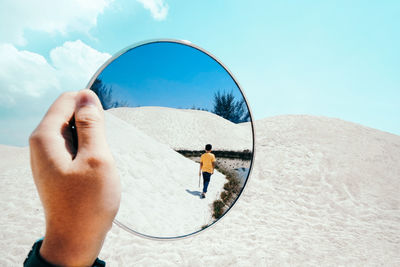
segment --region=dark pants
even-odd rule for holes
[[[212,174],[207,172],[203,172],[203,193],[206,193],[207,191],[208,186],[210,181],[210,178]]]

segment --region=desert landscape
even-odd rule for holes
[[[248,182],[238,202],[220,221],[198,234],[185,238],[171,241],[155,241],[133,235],[114,225],[108,235],[99,257],[105,260],[108,266],[221,266],[314,265],[399,266],[400,259],[400,136],[384,132],[339,119],[304,115],[282,115],[256,121],[255,162]],[[29,149],[5,146],[0,146],[1,207],[2,209],[0,266],[14,266],[22,263],[34,241],[44,235],[43,213],[29,167]],[[106,115],[109,131],[120,129],[118,133],[107,133],[113,152],[128,157],[134,157],[136,152],[148,153],[142,160],[154,157],[163,159],[176,157],[189,177],[193,168],[193,189],[197,186],[196,163],[173,151],[170,146],[146,134],[145,129],[139,129],[110,112]],[[150,200],[142,200],[141,205],[133,202],[140,192],[133,194],[123,192],[123,198],[132,197],[132,203],[122,207],[116,219],[128,218],[135,212],[140,215],[140,205],[155,209]],[[139,171],[135,178],[143,184],[142,190],[152,189],[162,195],[164,190],[139,179],[145,174],[140,166],[123,166],[121,157],[117,162],[122,177],[134,169]],[[157,227],[139,216],[128,221],[134,224],[139,222],[145,227],[140,231],[151,231]],[[140,139],[132,142],[132,147],[114,145],[124,138],[134,138]],[[167,170],[157,165],[154,175],[159,180]],[[183,192],[189,197],[199,201],[189,193]],[[141,166],[148,164],[137,159]],[[151,153],[153,147],[160,153]],[[185,230],[185,224],[178,227]]]

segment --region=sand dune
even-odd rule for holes
[[[108,266],[220,266],[315,265],[398,266],[400,262],[400,204],[400,137],[356,124],[332,118],[305,116],[279,116],[256,121],[256,159],[250,181],[237,205],[217,224],[198,235],[178,241],[158,242],[131,235],[117,227],[113,227],[107,238],[100,256],[107,261]],[[41,209],[27,164],[10,169],[1,169],[1,206],[3,215],[0,220],[2,226],[0,266],[14,266],[21,263],[32,244],[44,231]],[[0,151],[4,161],[12,161],[12,157],[4,156],[6,152]]]
[[[213,150],[227,150],[236,151],[251,150],[252,146],[252,135],[250,127],[239,127],[235,124],[225,119],[210,112],[204,111],[184,109],[178,109],[162,107],[140,107],[136,108],[119,108],[107,110],[110,113],[136,127],[155,139],[160,142],[168,145],[176,150],[182,149],[185,150],[203,150],[205,144],[209,143],[213,144]]]
[[[206,199],[200,200],[197,192],[202,191],[198,186],[198,179],[199,165],[176,152],[167,145],[160,143],[124,121],[117,118],[110,114],[106,113],[107,139],[117,164],[122,184],[122,197],[120,209],[117,216],[118,220],[135,230],[143,234],[161,237],[165,237],[185,235],[200,230],[202,226],[212,222],[211,203],[218,198],[226,180],[224,175],[215,170]]]
[[[256,122],[256,158],[253,173],[242,197],[230,213],[213,227],[194,237],[173,242],[156,242],[127,235],[121,230],[114,226],[101,254],[114,265],[124,266],[134,261],[140,265],[228,266],[307,265],[376,265],[397,266],[400,260],[400,198],[398,193],[400,188],[400,137],[337,119],[307,116],[278,116]]]
[[[0,170],[4,170],[8,169],[9,170],[14,169],[14,168],[26,163],[27,159],[29,160],[29,149],[25,147],[17,147],[5,145],[0,144],[0,151],[1,155],[0,166]],[[10,160],[3,160],[4,158],[8,159]]]

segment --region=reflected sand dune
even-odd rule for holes
[[[120,210],[117,216],[117,220],[132,229],[142,234],[160,237],[169,237],[185,235],[200,230],[214,221],[212,203],[220,197],[224,184],[228,182],[225,175],[216,170],[212,177],[207,198],[202,200],[193,197],[196,193],[200,194],[201,188],[198,187],[198,174],[199,164],[175,151],[169,139],[181,144],[180,148],[194,148],[193,143],[199,142],[199,149],[204,146],[203,136],[198,134],[196,127],[203,128],[217,120],[220,126],[218,130],[219,138],[227,144],[235,143],[235,140],[244,140],[241,148],[245,148],[246,132],[237,125],[228,121],[224,124],[220,123],[221,118],[211,113],[202,111],[192,111],[188,112],[176,109],[157,107],[151,108],[127,108],[111,109],[106,111],[107,138],[116,161],[121,177],[123,191]],[[175,124],[166,119],[157,115],[166,111],[171,118],[175,118]],[[167,129],[171,132],[166,135],[160,133],[160,129]],[[191,123],[196,126],[192,131],[186,131]],[[229,134],[236,131],[234,127],[240,128],[235,134]],[[185,140],[192,140],[194,141],[185,143]],[[159,141],[163,138],[163,144]],[[122,119],[115,117],[119,115]]]

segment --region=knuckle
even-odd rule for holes
[[[112,157],[104,155],[99,155],[97,156],[90,156],[86,158],[86,162],[89,167],[93,169],[97,169],[101,168],[101,169],[110,167],[113,163]]]
[[[32,132],[29,138],[29,142],[30,146],[40,146],[44,142],[46,138],[44,134],[40,131],[38,130],[34,130],[36,131]]]
[[[80,110],[79,114],[80,115],[75,117],[75,122],[77,126],[78,127],[85,128],[89,128],[96,124],[100,123],[102,120],[102,116],[101,118],[100,114],[93,112]]]

